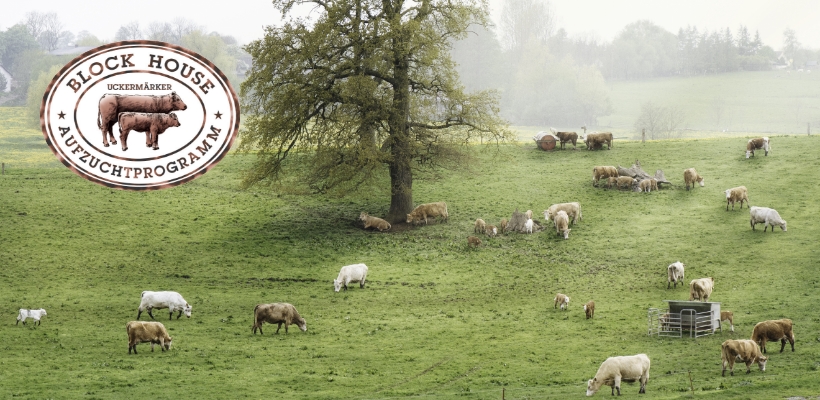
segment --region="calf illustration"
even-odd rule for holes
[[[98,128],[102,130],[103,142],[104,147],[109,147],[108,140],[109,136],[112,144],[118,144],[111,130],[114,124],[117,123],[120,113],[127,112],[156,113],[167,113],[179,110],[186,110],[187,106],[174,91],[169,94],[161,95],[130,95],[104,94],[99,101],[98,116]]]
[[[158,135],[164,133],[167,128],[172,127],[179,127],[180,123],[175,113],[166,114],[162,113],[148,113],[127,112],[120,113],[118,119],[120,134],[120,138],[123,151],[127,151],[127,139],[130,131],[144,132],[146,135],[146,146],[158,151]]]

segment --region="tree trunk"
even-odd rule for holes
[[[391,223],[406,222],[406,215],[413,210],[412,187],[412,173],[411,162],[413,158],[410,134],[408,125],[410,105],[409,82],[409,63],[404,49],[407,44],[402,37],[394,37],[393,42],[393,106],[391,114],[388,118],[390,136],[389,138],[392,158],[389,164],[391,183],[391,204],[387,216],[387,221]]]
[[[412,172],[408,158],[402,161],[395,159],[389,167],[391,182],[391,201],[390,208],[385,219],[392,224],[401,223],[406,222],[406,214],[408,214],[413,210],[412,187]],[[393,150],[394,158],[397,151]]]

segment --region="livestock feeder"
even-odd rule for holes
[[[682,337],[687,336],[693,338],[714,334],[718,329],[722,330],[720,322],[720,302],[715,302],[663,300],[669,304],[666,309],[648,308],[648,334],[669,337]]]

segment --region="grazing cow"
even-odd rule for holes
[[[690,282],[690,296],[689,301],[698,300],[705,302],[709,299],[713,290],[714,280],[711,276],[706,278],[695,279]]]
[[[41,325],[41,320],[42,316],[47,316],[46,310],[41,308],[42,309],[33,309],[29,310],[25,309],[20,309],[17,318],[16,326],[21,320],[23,323],[23,325],[26,325],[26,319],[30,318],[34,320],[34,325]]]
[[[141,314],[145,309],[153,320],[152,309],[160,309],[169,308],[169,321],[175,310],[179,312],[177,319],[179,319],[183,313],[190,319],[192,308],[187,302],[179,293],[171,291],[162,291],[158,292],[148,291],[141,292],[141,302],[138,308],[138,313],[137,320],[139,320]]]
[[[674,288],[676,288],[678,282],[683,282],[685,265],[679,261],[676,262],[668,266],[668,284],[667,288],[668,290],[673,282],[674,284]]]
[[[278,324],[276,333],[278,333],[284,323],[286,332],[288,334],[288,328],[290,324],[296,324],[304,333],[307,329],[305,319],[301,317],[293,305],[288,303],[274,303],[270,304],[259,304],[254,307],[254,323],[251,329],[255,335],[257,328],[262,335],[262,327],[263,323]]]
[[[436,202],[419,205],[409,214],[407,216],[406,223],[417,223],[424,219],[426,225],[428,222],[428,217],[433,217],[437,218],[441,216],[444,221],[448,221],[448,214],[446,202]]]
[[[747,207],[749,206],[748,203],[749,201],[747,192],[747,188],[744,186],[734,187],[725,191],[727,201],[726,210],[727,212],[729,209],[729,203],[731,203],[733,211],[736,202],[740,202],[740,209],[742,209],[743,201],[746,201]]]
[[[621,395],[620,384],[622,381],[632,383],[638,381],[640,382],[639,394],[645,394],[646,385],[649,377],[650,361],[646,354],[639,354],[632,356],[627,356],[609,357],[600,366],[594,378],[588,381],[587,396],[592,396],[599,390],[602,385],[609,385],[612,389],[611,394],[615,395],[616,389],[619,396]]]
[[[500,221],[499,227],[502,234],[505,233],[506,233],[507,229],[508,221],[506,218]]]
[[[722,370],[722,376],[725,376],[725,371],[728,363],[730,370],[730,376],[734,375],[733,371],[735,360],[743,361],[747,367],[747,374],[751,373],[750,366],[754,363],[758,363],[760,371],[765,371],[767,361],[767,357],[762,354],[758,345],[752,340],[725,340],[721,346]]]
[[[754,231],[755,229],[755,225],[759,223],[764,223],[764,232],[767,230],[768,226],[772,226],[772,233],[774,230],[774,226],[780,226],[782,231],[787,231],[787,222],[783,220],[777,211],[770,208],[753,206],[749,208],[750,212],[750,224]]]
[[[170,127],[179,127],[180,123],[175,113],[166,114],[162,113],[149,113],[125,112],[119,114],[119,127],[121,144],[123,151],[127,151],[127,140],[128,136],[131,131],[142,132],[146,133],[146,146],[158,151],[158,135],[162,134]]]
[[[699,183],[700,187],[705,187],[704,178],[699,175],[694,168],[689,168],[684,171],[684,179],[687,192],[690,188],[690,184],[694,188],[695,182]]]
[[[565,310],[568,309],[568,304],[570,300],[570,298],[564,294],[558,293],[555,298],[554,301],[554,309],[560,307],[561,310]]]
[[[525,229],[528,234],[529,234],[533,233],[533,229],[534,221],[530,218],[529,220],[528,218],[525,224]]]
[[[553,221],[558,235],[563,235],[565,240],[567,239],[571,229],[567,227],[569,226],[569,219],[566,212],[560,209],[555,216]]]
[[[467,237],[468,245],[474,248],[476,248],[481,245],[482,242],[481,241],[478,237],[472,236]]]
[[[485,228],[485,233],[486,233],[488,237],[494,237],[496,236],[498,232],[498,228],[496,226],[492,225],[487,225]]]
[[[559,203],[551,205],[547,210],[544,210],[544,217],[546,221],[550,221],[559,211],[563,210],[568,216],[572,218],[572,224],[575,225],[578,220],[582,220],[582,214],[581,207],[579,202],[571,202],[569,203]]]
[[[795,339],[792,320],[788,319],[781,319],[779,320],[770,320],[760,322],[754,326],[751,339],[760,345],[764,353],[767,353],[766,346],[767,341],[771,341],[775,342],[781,340],[781,354],[784,350],[787,339],[789,342],[793,352]]]
[[[339,292],[343,286],[345,291],[346,291],[350,283],[359,282],[362,289],[364,289],[366,277],[368,272],[368,268],[364,263],[343,266],[340,270],[338,277],[334,281],[334,288],[335,292]]]
[[[137,354],[136,344],[147,342],[151,343],[151,350],[153,353],[155,344],[159,344],[162,351],[169,350],[172,343],[172,339],[168,334],[163,324],[159,322],[151,321],[129,321],[126,326],[128,338],[128,351],[130,355],[133,348],[134,354]]]
[[[103,137],[103,146],[108,147],[108,139],[109,135],[112,144],[117,144],[114,136],[111,130],[113,126],[118,120],[120,113],[125,112],[162,113],[169,113],[173,111],[179,111],[186,110],[187,106],[183,101],[174,91],[169,94],[156,96],[157,95],[132,95],[104,94],[99,101],[97,127],[101,129]]]
[[[746,156],[747,160],[750,156],[754,156],[754,150],[759,149],[764,149],[765,153],[764,155],[767,156],[770,149],[770,141],[768,137],[762,137],[758,138],[750,139],[747,143]]]

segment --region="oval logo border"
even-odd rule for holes
[[[177,186],[191,181],[203,175],[220,162],[231,149],[238,134],[240,123],[240,106],[237,94],[230,82],[222,71],[208,59],[198,53],[177,45],[158,41],[142,40],[130,40],[111,43],[94,48],[79,55],[63,66],[52,79],[43,95],[40,110],[40,126],[46,142],[53,153],[61,162],[73,172],[87,180],[106,187],[134,191],[158,190]],[[52,142],[50,134],[54,129],[49,125],[50,119],[46,115],[55,86],[64,79],[68,79],[65,74],[89,58],[98,53],[106,52],[119,47],[151,47],[164,49],[187,56],[206,66],[222,81],[217,83],[215,87],[224,86],[227,101],[232,108],[230,115],[223,114],[235,121],[227,127],[227,131],[219,134],[228,136],[213,148],[219,153],[208,160],[206,165],[196,168],[191,172],[162,182],[149,184],[130,184],[101,179],[94,175],[85,172],[60,152],[61,147]]]

